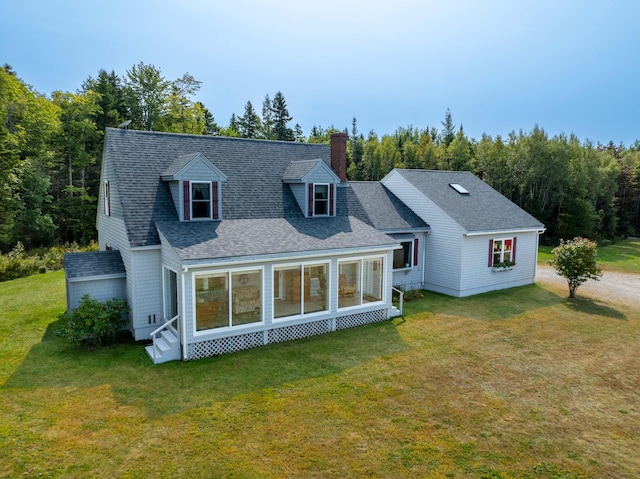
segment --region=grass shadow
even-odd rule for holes
[[[621,320],[626,320],[628,319],[626,315],[616,309],[589,298],[579,297],[576,297],[566,300],[567,307],[574,311],[586,314],[606,317]]]
[[[149,417],[157,417],[229,399],[233,397],[283,385],[328,376],[379,358],[384,358],[410,348],[402,340],[393,321],[385,321],[323,335],[270,345],[191,362],[171,362],[154,366],[141,345],[130,341],[104,348],[90,350],[73,347],[54,333],[60,322],[50,323],[40,343],[33,345],[20,365],[16,368],[2,388],[13,388],[38,390],[42,388],[86,389],[109,385],[118,404],[137,407]]]

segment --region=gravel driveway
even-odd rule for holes
[[[624,303],[637,306],[640,306],[640,275],[610,271],[604,271],[602,276],[599,281],[590,280],[580,286],[576,292],[576,296],[584,296],[611,302],[616,303]],[[558,275],[552,267],[538,264],[536,280],[542,283],[552,283],[564,285],[568,297],[568,287],[566,279]]]

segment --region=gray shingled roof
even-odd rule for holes
[[[303,177],[311,171],[311,170],[323,160],[317,159],[316,160],[294,161],[289,164],[286,169],[283,175],[283,181],[301,181]]]
[[[481,180],[470,172],[415,170],[397,169],[396,171],[423,194],[431,200],[469,233],[489,231],[503,231],[529,229],[543,229],[544,225],[539,221]],[[469,195],[462,195],[451,187],[452,182],[459,184],[469,191]]]
[[[285,171],[292,161],[320,159],[328,164],[330,156],[327,145],[165,133],[106,128],[105,137],[105,160],[112,162],[116,176],[115,186],[121,198],[126,199],[122,203],[123,217],[132,247],[159,244],[159,239],[154,224],[163,221],[179,221],[168,184],[161,180],[161,175],[180,158],[200,152],[229,178],[222,185],[222,207],[224,220],[239,219],[259,219],[293,217],[304,217],[290,189],[282,180]]]
[[[195,158],[201,154],[199,152],[189,153],[190,154],[179,155],[174,161],[169,164],[165,170],[161,173],[161,177],[171,177],[175,175]]]
[[[388,236],[377,231],[356,218],[343,216],[335,218],[318,218],[314,219],[298,218],[273,218],[242,220],[226,220],[219,222],[158,222],[156,227],[183,260],[223,259],[227,258],[290,253],[317,252],[330,250],[382,246],[392,246],[396,243]]]
[[[125,274],[125,269],[120,252],[116,250],[110,251],[82,252],[66,253],[64,256],[66,278],[71,279],[85,277],[107,275]]]
[[[379,182],[350,182],[350,188],[353,194],[349,195],[350,199],[349,204],[356,210],[353,214],[377,229],[386,232],[415,229],[428,230],[430,226],[419,217]]]

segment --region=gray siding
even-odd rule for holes
[[[376,310],[391,308],[391,297],[387,294],[391,291],[392,279],[392,252],[369,253],[363,252],[347,256],[311,257],[304,259],[304,263],[323,262],[329,262],[329,271],[327,287],[331,293],[327,313],[307,316],[302,318],[272,320],[273,312],[273,268],[278,265],[296,263],[302,261],[290,259],[265,263],[247,263],[233,267],[207,268],[194,268],[184,274],[185,292],[185,302],[184,309],[186,318],[194,318],[195,295],[193,288],[195,274],[218,271],[226,271],[237,268],[263,268],[263,283],[262,308],[264,321],[254,326],[223,331],[211,331],[195,333],[195,319],[190,320],[185,326],[187,344],[224,337],[238,336],[254,332],[262,332],[267,331],[275,327],[279,328],[294,325],[315,322],[325,319],[332,319],[339,315],[352,314]],[[386,287],[383,292],[383,305],[377,303],[373,305],[365,304],[361,306],[338,311],[337,285],[338,281],[338,259],[357,258],[370,255],[383,256],[385,261]]]
[[[335,183],[335,177],[331,170],[323,168],[318,168],[307,179],[308,183]]]
[[[535,283],[538,239],[538,232],[523,233],[473,236],[464,238],[464,249],[462,266],[464,274],[461,286],[460,296],[466,296],[499,289]],[[488,265],[489,240],[511,237],[517,237],[516,258],[516,264],[511,270],[494,272]]]
[[[408,182],[399,174],[392,172],[384,181],[384,185],[419,216],[430,225],[431,230],[424,243],[426,250],[425,281],[424,288],[447,294],[456,295],[460,289],[461,279],[462,232],[457,224],[438,207]]]
[[[180,175],[180,179],[188,179],[194,181],[220,181],[219,175],[215,173],[209,165],[201,159],[199,161],[195,161],[186,168]]]
[[[289,184],[290,188],[303,214],[306,214],[306,207],[307,197],[308,191],[305,184],[301,183],[299,184]]]
[[[394,271],[393,274],[393,285],[402,287],[403,290],[422,289],[423,287],[423,277],[424,259],[425,247],[427,239],[427,235],[423,234],[416,234],[416,238],[418,239],[418,265],[414,267],[412,257],[412,267],[409,269]]]
[[[158,327],[162,322],[163,315],[162,306],[162,280],[161,249],[158,247],[151,249],[135,250],[131,252],[131,271],[127,271],[129,280],[128,286],[131,299],[130,304],[131,310],[130,314],[135,340],[148,339],[149,333]],[[149,323],[149,317],[155,315],[155,323]]]
[[[83,296],[87,294],[97,300],[103,302],[112,299],[126,299],[126,281],[125,277],[113,278],[96,277],[88,280],[67,281],[66,285],[67,289],[67,311],[70,312],[77,308]]]

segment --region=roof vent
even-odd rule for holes
[[[455,183],[452,183],[448,185],[451,187],[459,193],[459,194],[464,195],[468,195],[470,194],[469,191],[459,184]]]

